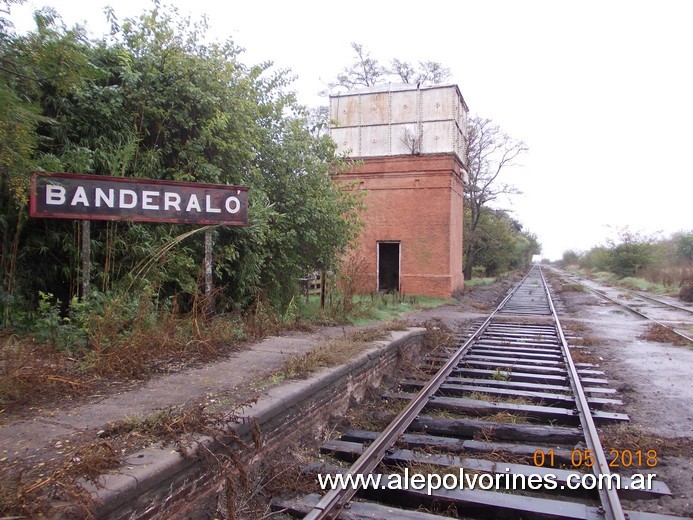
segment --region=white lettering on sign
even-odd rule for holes
[[[162,199],[161,191],[142,191],[141,196],[141,203],[136,192],[128,189],[119,190],[117,200],[115,194],[115,190],[111,188],[106,191],[100,188],[94,188],[94,207],[102,207],[131,209],[139,206],[146,210],[160,210],[161,206],[156,199]],[[66,191],[64,187],[48,184],[45,191],[45,204],[50,205],[64,205],[66,201]],[[181,212],[181,195],[174,192],[163,192],[163,209],[167,211],[173,209]],[[78,186],[70,202],[70,206],[82,205],[86,207],[90,207],[90,200],[84,187]],[[225,201],[225,208],[228,213],[235,214],[241,210],[241,202],[236,196],[230,196]],[[196,211],[201,213],[202,209],[198,196],[191,193],[185,208],[186,212]],[[205,195],[205,213],[222,213],[222,208],[214,206],[211,195]]]
[[[166,192],[164,199],[164,210],[168,210],[173,207],[176,211],[181,211],[180,206],[181,198],[179,194],[170,192]]]
[[[188,204],[185,211],[190,212],[192,208],[193,209],[200,213],[201,209],[197,196],[195,194],[191,194],[189,199]]]
[[[138,201],[137,193],[131,190],[124,189],[126,190],[120,190],[119,199],[119,208],[123,208],[128,209],[137,207]]]
[[[221,208],[213,208],[212,205],[211,201],[211,197],[210,195],[206,195],[205,200],[206,198],[206,205],[205,203],[206,212],[211,213],[221,213]]]
[[[161,193],[154,191],[142,191],[142,208],[146,210],[159,210],[159,204],[153,204],[152,197],[159,197]]]
[[[107,207],[112,208],[114,207],[115,200],[114,193],[114,189],[108,189],[108,195],[100,188],[95,188],[95,207],[101,207],[103,201]]]
[[[89,207],[89,204],[86,193],[83,187],[79,186],[76,190],[74,195],[70,204],[75,207],[79,202],[86,207]]]
[[[46,185],[46,205],[61,205],[65,203],[66,197],[66,190],[62,186],[52,185]]]
[[[236,197],[232,196],[227,198],[225,206],[228,213],[233,214],[238,213],[241,208],[241,201]]]
[[[237,188],[230,192],[235,194],[231,196],[226,186],[213,187],[204,185],[197,189],[189,184],[183,185],[179,188],[175,185],[163,185],[160,189],[156,183],[122,183],[122,189],[117,185],[96,184],[102,179],[95,180],[95,176],[85,176],[86,180],[82,182],[71,180],[79,177],[75,173],[66,179],[51,180],[42,185],[37,192],[41,197],[32,210],[32,216],[56,215],[57,218],[69,218],[74,215],[95,219],[130,218],[136,220],[141,217],[145,221],[155,222],[159,220],[173,222],[228,222],[232,225],[247,225],[246,194]],[[241,215],[243,220],[234,220]]]

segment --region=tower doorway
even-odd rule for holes
[[[400,288],[400,242],[378,242],[378,292],[399,292]]]

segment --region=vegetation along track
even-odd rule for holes
[[[651,513],[624,512],[619,498],[637,499],[656,498],[671,493],[665,484],[649,477],[650,485],[641,485],[657,454],[604,452],[599,438],[597,426],[628,421],[628,415],[614,411],[621,403],[596,365],[574,363],[542,270],[535,266],[482,323],[474,325],[448,357],[437,354],[425,363],[435,375],[430,379],[411,379],[400,382],[399,388],[383,397],[408,403],[382,432],[350,430],[323,445],[320,452],[354,463],[348,469],[336,464],[308,464],[304,470],[321,475],[370,475],[381,478],[380,486],[338,487],[320,496],[315,494],[273,499],[273,509],[309,519],[336,518],[395,518],[434,519],[442,515],[460,518],[664,518]],[[613,486],[593,486],[600,479],[620,480],[620,491]],[[640,459],[634,474],[633,456]],[[571,489],[580,480],[588,485]],[[611,473],[621,467],[623,474]]]

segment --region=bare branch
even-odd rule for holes
[[[392,62],[391,73],[396,75],[404,83],[413,83],[415,76],[416,72],[412,66],[409,62],[401,61],[397,59],[393,59]]]
[[[465,188],[465,205],[469,212],[469,218],[465,222],[465,278],[470,279],[475,256],[479,251],[479,244],[482,240],[479,226],[483,213],[489,210],[488,205],[502,196],[520,193],[518,189],[508,184],[498,182],[501,172],[517,165],[517,159],[529,149],[524,142],[513,139],[489,119],[473,117],[469,119],[467,154],[468,178]]]
[[[331,89],[338,87],[343,87],[349,90],[359,87],[368,87],[373,86],[382,81],[384,76],[387,72],[385,68],[380,65],[376,59],[370,57],[370,53],[366,51],[362,45],[352,41],[351,46],[354,51],[356,58],[354,63],[349,67],[345,67],[342,73],[338,74],[335,82],[328,83],[328,87]]]
[[[427,84],[439,84],[451,78],[451,71],[438,62],[432,61],[420,61],[416,67],[409,62],[397,59],[391,60],[389,68],[383,66],[360,44],[352,41],[351,46],[355,54],[355,61],[351,66],[345,67],[341,73],[337,75],[336,80],[327,84],[329,92],[339,87],[351,90],[360,87],[368,87],[389,82],[397,82]]]

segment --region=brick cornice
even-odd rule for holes
[[[352,158],[355,165],[337,176],[357,176],[396,173],[402,174],[411,173],[422,175],[431,174],[439,172],[454,173],[457,177],[461,177],[464,170],[464,166],[455,154],[425,154],[421,155],[405,155],[380,157]]]

